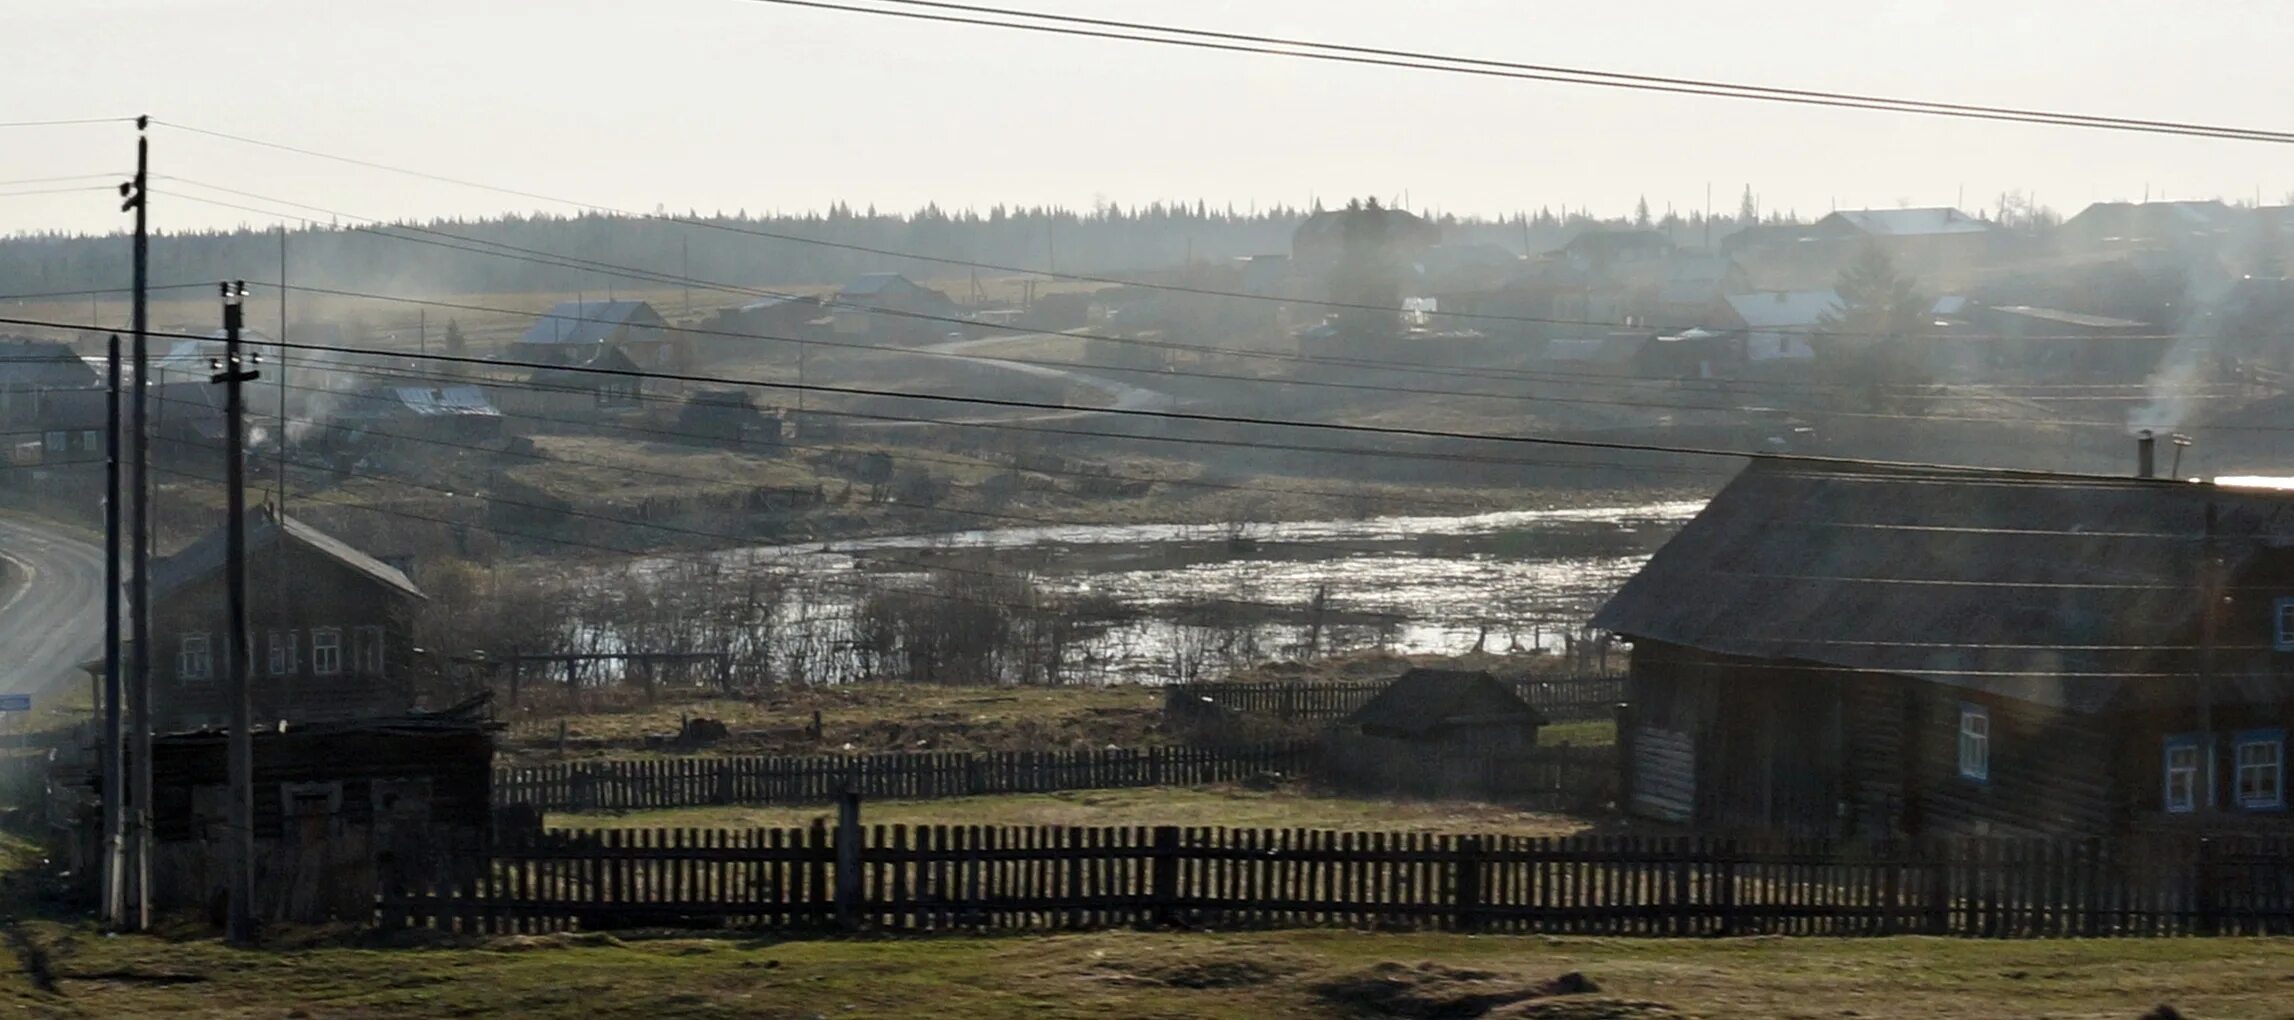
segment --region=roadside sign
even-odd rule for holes
[[[0,712],[26,712],[31,710],[32,704],[32,697],[28,694],[0,694]]]

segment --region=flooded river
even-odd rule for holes
[[[1699,501],[1674,501],[1480,514],[1217,525],[1148,524],[1009,528],[746,549],[719,554],[727,561],[783,569],[801,593],[779,612],[782,641],[803,636],[812,665],[861,640],[855,621],[863,591],[928,590],[951,579],[976,581],[971,590],[1024,577],[1031,597],[1078,608],[1090,624],[1058,653],[1067,674],[1080,679],[1168,682],[1305,652],[1375,648],[1434,653],[1541,648],[1560,652],[1600,603],[1702,505]]]

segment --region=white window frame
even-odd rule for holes
[[[1989,708],[1964,701],[1959,707],[1957,734],[1957,771],[1960,778],[1981,782],[1988,782],[1992,733]]]
[[[212,681],[214,677],[213,640],[207,632],[187,632],[179,636],[176,674],[178,681],[200,683]]]
[[[299,672],[300,662],[297,652],[298,638],[297,631],[291,628],[272,629],[268,634],[267,657],[267,672],[271,677],[292,676]]]
[[[383,627],[375,625],[362,625],[352,629],[353,670],[357,675],[370,676],[379,676],[383,673],[384,655]]]
[[[2234,783],[2233,790],[2237,805],[2244,810],[2282,810],[2285,806],[2285,737],[2284,730],[2245,730],[2234,737]],[[2267,789],[2249,794],[2247,783],[2250,772],[2257,777],[2267,777]],[[2249,750],[2259,752],[2250,764]]]
[[[2294,597],[2279,597],[2273,601],[2273,624],[2274,650],[2281,652],[2294,652]]]
[[[314,676],[339,676],[343,671],[342,629],[338,627],[318,627],[311,630],[311,670]]]
[[[2195,813],[2203,803],[2211,801],[2210,764],[2195,735],[2186,734],[2167,737],[2162,754],[2163,785],[2162,790],[2163,809],[2170,814]],[[2178,792],[2178,779],[2187,785]],[[2187,760],[2178,760],[2178,755],[2187,755]]]

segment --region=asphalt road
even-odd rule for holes
[[[64,531],[0,515],[0,558],[9,561],[0,573],[0,692],[37,694],[58,681],[78,678],[78,665],[100,653],[102,643],[104,570],[102,550]]]

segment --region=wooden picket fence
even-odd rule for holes
[[[542,811],[612,811],[700,806],[824,803],[849,790],[870,798],[910,799],[1236,782],[1263,773],[1302,774],[1317,753],[1312,743],[1288,742],[1214,747],[1165,746],[1057,752],[928,752],[852,755],[674,758],[577,762],[495,770],[493,797],[496,805],[525,804]]]
[[[1382,685],[1338,682],[1301,683],[1212,681],[1164,685],[1165,715],[1176,718],[1198,717],[1212,710],[1265,716],[1290,721],[1335,721],[1345,718],[1381,691]],[[1553,721],[1574,721],[1609,718],[1624,694],[1624,677],[1614,675],[1546,677],[1527,676],[1504,679],[1518,695]]]
[[[641,927],[733,927],[764,930],[1015,931],[1166,925],[1197,927],[1328,926],[1641,936],[1924,934],[1993,937],[2294,934],[2294,844],[2284,840],[2150,840],[2138,846],[2100,841],[1975,839],[1855,846],[1822,841],[1631,837],[1538,838],[1163,827],[1104,828],[846,825],[794,829],[553,831],[493,848],[450,880],[424,883],[391,878],[378,906],[382,925],[498,933]]]

